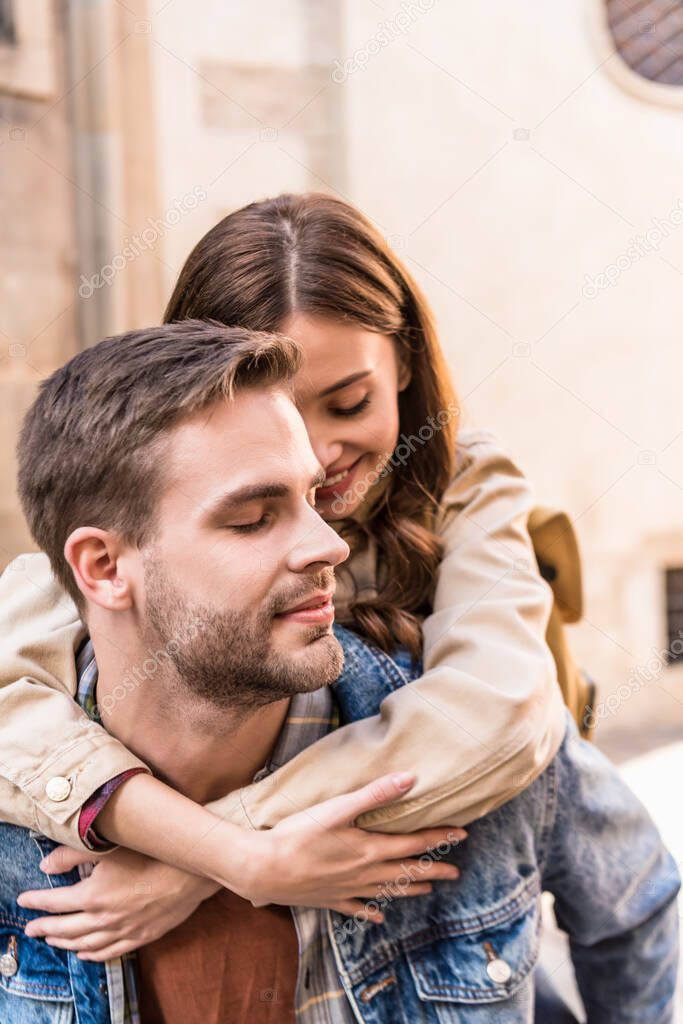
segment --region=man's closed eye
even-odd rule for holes
[[[272,517],[269,513],[265,513],[257,520],[252,522],[239,524],[234,524],[229,527],[229,529],[241,534],[255,533],[263,529],[270,524]]]

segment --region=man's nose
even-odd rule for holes
[[[312,507],[308,506],[308,511],[299,527],[299,535],[289,557],[289,567],[291,571],[300,573],[314,571],[320,568],[337,566],[349,556],[349,545],[340,538],[333,528],[326,523]]]

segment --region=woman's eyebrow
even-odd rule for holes
[[[320,397],[324,397],[328,395],[344,388],[366,377],[372,373],[372,370],[368,369],[368,370],[355,373],[343,378],[334,384],[320,392]]]

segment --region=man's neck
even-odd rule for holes
[[[104,727],[150,767],[156,776],[196,802],[206,803],[251,782],[254,776],[266,763],[277,741],[287,715],[289,700],[281,700],[247,712],[243,708],[219,709],[183,691],[169,658],[155,660],[151,651],[142,648],[134,632],[124,629],[116,630],[116,645],[106,638],[113,636],[110,624],[101,630],[92,621],[89,625],[98,669],[97,700]]]

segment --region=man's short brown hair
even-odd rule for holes
[[[141,546],[153,531],[156,505],[163,489],[164,433],[185,417],[221,398],[229,399],[240,386],[270,386],[286,384],[299,367],[300,355],[295,343],[278,335],[231,328],[209,321],[187,320],[110,337],[76,355],[41,384],[39,394],[25,418],[18,446],[18,486],[23,509],[35,541],[48,554],[55,575],[82,609],[83,601],[63,552],[66,540],[76,527],[87,525],[118,532],[127,542]]]

